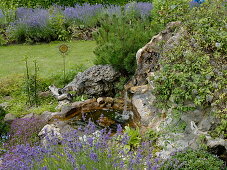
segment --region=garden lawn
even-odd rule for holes
[[[87,67],[94,65],[93,64],[94,55],[93,52],[96,45],[95,41],[74,41],[70,42],[52,42],[48,44],[30,45],[20,45],[0,46],[0,79],[4,77],[9,76],[15,74],[25,74],[25,56],[29,57],[28,58],[30,68],[34,65],[32,61],[36,60],[38,64],[39,70],[39,75],[42,77],[47,77],[54,73],[58,72],[63,70],[63,60],[58,48],[62,44],[67,44],[69,47],[69,51],[66,57],[66,71],[72,68],[76,65],[84,64]]]

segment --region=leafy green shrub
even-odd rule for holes
[[[0,142],[2,138],[2,136],[6,135],[9,130],[9,126],[4,120],[5,114],[6,116],[6,112],[1,106],[0,109]]]
[[[162,54],[163,57],[160,62],[163,66],[159,72],[157,72],[154,78],[155,86],[155,93],[157,97],[157,105],[162,108],[172,108],[177,114],[191,110],[197,107],[202,107],[204,108],[212,106],[215,114],[220,116],[224,114],[225,106],[223,105],[225,93],[224,90],[226,82],[225,74],[226,74],[225,64],[226,48],[227,41],[226,34],[226,21],[225,14],[226,10],[223,4],[224,1],[208,1],[199,7],[192,8],[186,13],[181,15],[173,19],[182,21],[182,27],[186,30],[187,34],[183,37],[181,41],[174,49],[167,51]],[[186,106],[187,101],[191,101],[195,104],[190,107]],[[176,16],[179,12],[177,9]],[[182,11],[186,11],[183,8]]]
[[[128,136],[129,138],[128,143],[129,144],[125,145],[125,149],[130,149],[128,150],[135,148],[139,146],[141,141],[141,137],[140,132],[138,127],[135,129],[131,128],[128,126],[125,127],[125,132]]]
[[[66,20],[64,16],[61,12],[62,11],[57,11],[56,13],[56,9],[54,10],[53,8],[53,12],[50,12],[50,15],[54,15],[54,17],[51,17],[51,18],[49,22],[49,28],[50,26],[51,30],[54,30],[54,35],[58,36],[55,38],[58,40],[64,41],[68,40],[70,36],[69,37],[69,32],[67,31]]]
[[[224,169],[224,162],[216,157],[217,156],[212,155],[205,151],[201,150],[186,150],[188,151],[179,152],[175,153],[170,159],[165,162],[161,169],[162,170],[167,170],[165,169],[172,170],[176,170],[180,169],[189,170],[197,169],[202,170],[217,170]]]
[[[126,13],[121,16],[110,16],[106,15],[100,23],[101,26],[97,33],[94,36],[97,43],[97,47],[94,52],[96,55],[96,59],[95,64],[111,64],[117,69],[124,75],[131,75],[134,73],[136,66],[136,62],[135,55],[139,48],[140,48],[146,44],[152,36],[154,34],[150,28],[150,22],[149,18],[144,19],[138,18],[134,12],[128,14]]]
[[[120,77],[119,82],[118,81],[115,85],[115,90],[116,88],[117,92],[123,91],[124,89],[124,85],[127,83],[128,79],[129,78],[124,77]]]

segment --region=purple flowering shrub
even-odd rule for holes
[[[57,143],[57,139],[49,138],[49,143],[41,147],[40,146],[18,145],[6,153],[3,157],[3,161],[2,168],[9,169],[109,169],[145,169],[156,169],[160,167],[160,161],[158,158],[154,158],[152,154],[153,147],[151,141],[144,142],[135,149],[131,150],[125,147],[128,143],[130,137],[126,134],[122,134],[122,129],[119,125],[115,136],[109,130],[103,129],[98,131],[94,123],[90,122],[85,128],[79,128],[63,135],[63,139],[61,140],[61,144]]]
[[[18,8],[16,11],[16,20],[9,25],[6,31],[8,36],[11,41],[24,42],[35,42],[44,41],[48,42],[52,40],[54,35],[54,30],[53,30],[48,26],[49,20],[49,14],[48,10],[39,8],[34,9],[28,8]]]
[[[97,20],[97,16],[103,9],[104,8],[103,5],[100,4],[92,5],[86,3],[82,5],[78,5],[78,4],[73,7],[66,7],[63,12],[68,22],[75,22],[77,24],[83,25],[94,26],[96,24]]]
[[[6,147],[12,147],[10,146],[20,145],[24,144],[24,145],[28,144],[32,146],[36,144],[40,141],[39,140],[38,134],[47,122],[38,118],[32,117],[34,118],[27,118],[17,119],[12,122],[11,127],[9,132],[10,136],[9,137],[9,141],[6,143]]]
[[[152,3],[139,2],[137,3],[129,3],[124,6],[110,5],[105,6],[101,4],[96,4],[92,5],[85,3],[81,5],[77,4],[73,7],[63,7],[54,5],[48,9],[40,8],[27,8],[21,7],[16,9],[15,14],[15,19],[9,22],[6,30],[6,34],[11,42],[27,42],[31,43],[36,42],[47,42],[55,40],[67,40],[71,38],[70,26],[76,25],[74,27],[83,26],[87,28],[93,28],[98,26],[100,21],[103,19],[103,15],[107,15],[111,16],[116,15],[125,15],[125,13],[129,13],[133,16],[135,12],[142,18],[150,16],[150,12],[152,8]],[[4,14],[0,9],[0,20]]]

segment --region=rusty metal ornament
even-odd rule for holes
[[[68,50],[68,46],[64,44],[63,44],[59,46],[59,51],[62,53],[66,53]]]

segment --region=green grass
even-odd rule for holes
[[[0,78],[16,74],[25,74],[25,64],[24,60],[25,56],[29,57],[29,66],[33,66],[32,60],[37,60],[39,68],[39,75],[43,77],[47,77],[56,72],[63,71],[63,62],[62,57],[58,49],[58,47],[64,42],[53,42],[48,44],[32,45],[16,45],[4,46],[0,47]],[[96,46],[95,41],[73,41],[65,43],[69,46],[69,51],[66,57],[66,70],[71,68],[75,65],[82,64],[88,67],[93,65],[94,54],[93,53],[94,49]]]

